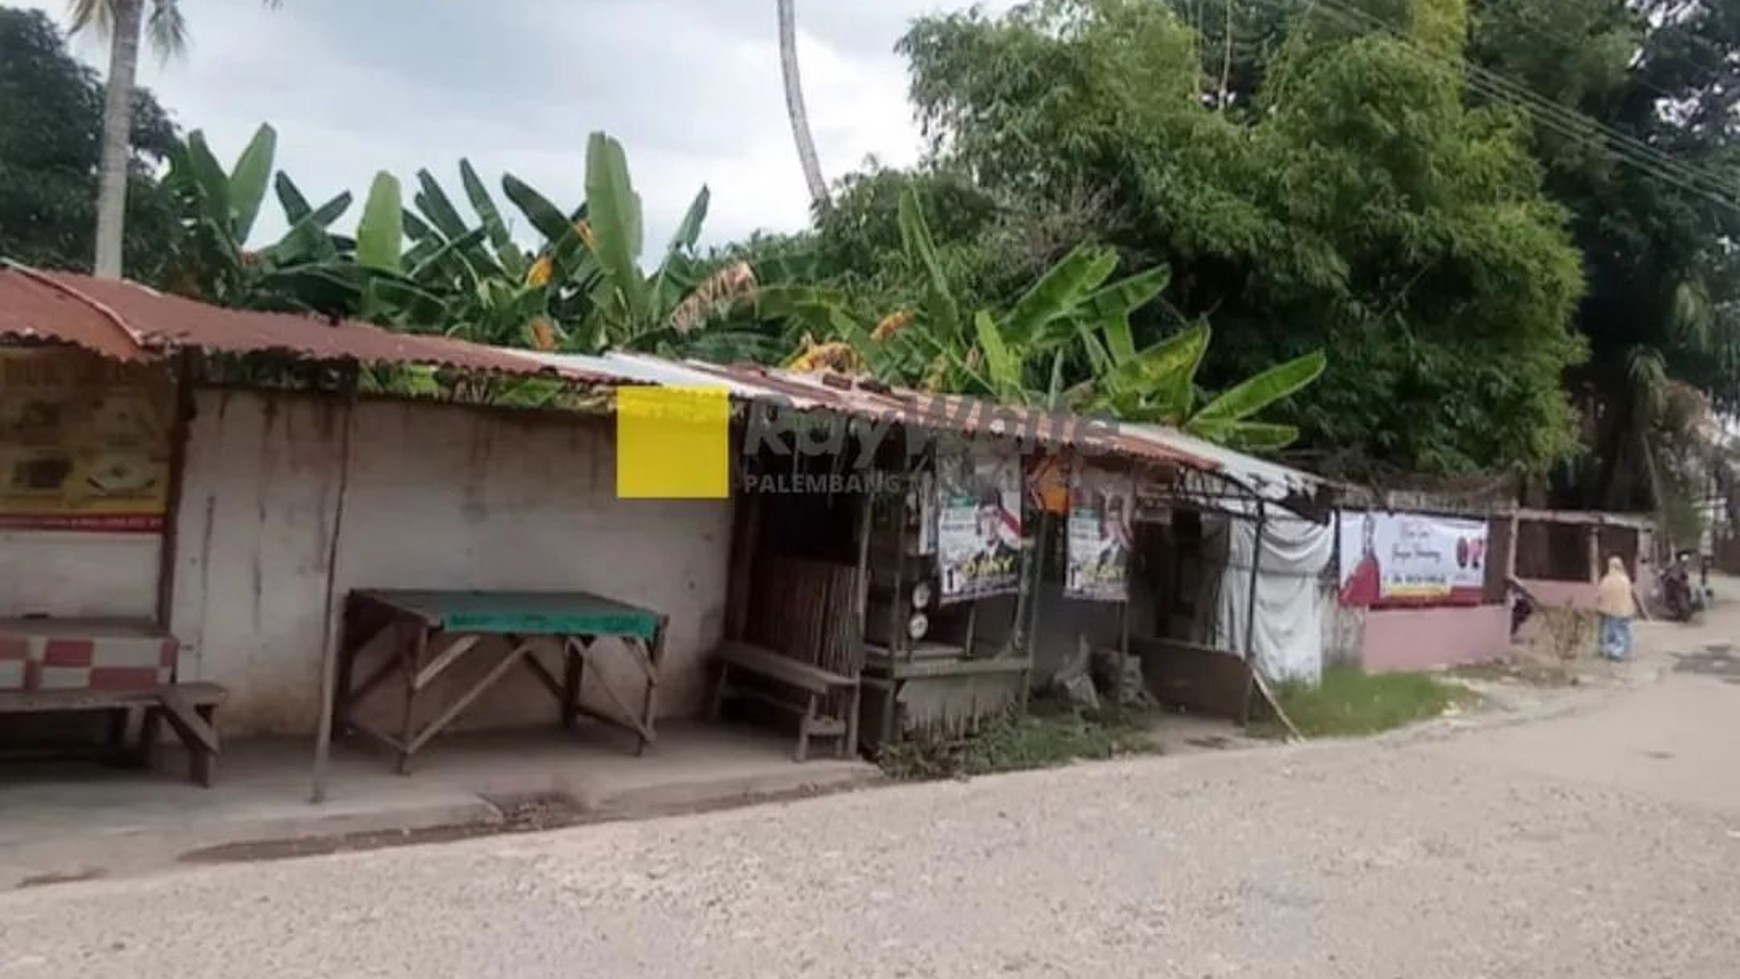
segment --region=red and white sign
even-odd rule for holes
[[[1485,588],[1488,527],[1484,521],[1400,513],[1346,511],[1340,512],[1340,601],[1345,606],[1480,604]]]
[[[70,690],[123,691],[154,687],[173,682],[179,647],[175,639],[159,636],[89,636],[0,634],[0,690]]]

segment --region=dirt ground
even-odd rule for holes
[[[1146,758],[961,782],[904,786],[717,813],[274,862],[203,867],[149,879],[69,883],[0,895],[0,976],[479,976],[666,975],[1007,976],[1521,977],[1732,977],[1739,959],[1740,815],[1732,746],[1740,741],[1740,665],[1700,644],[1734,624],[1729,610],[1698,628],[1650,627],[1644,658],[1599,681],[1550,690],[1517,686],[1517,697],[1481,718],[1459,717],[1373,740]]]
[[[1723,644],[1740,631],[1740,603],[1729,600],[1694,627],[1657,623],[1640,628],[1637,663],[1576,663],[1577,684],[1540,686],[1497,675],[1475,681],[1489,693],[1488,708],[1371,740],[1160,756],[960,782],[909,785],[714,813],[278,861],[195,867],[151,878],[64,883],[0,894],[0,976],[466,976],[681,975],[1293,977],[1304,979],[1651,976],[1733,978],[1740,958],[1740,788],[1733,749],[1740,741],[1740,663]]]

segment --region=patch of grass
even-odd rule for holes
[[[1033,712],[1023,715],[1010,714],[987,721],[963,737],[916,737],[884,747],[877,762],[893,778],[908,780],[945,779],[1058,766],[1079,759],[1103,759],[1158,750],[1137,718],[1122,711],[1107,710],[1090,712],[1047,710],[1037,704]]]
[[[1279,684],[1274,692],[1282,707],[1305,737],[1369,735],[1442,715],[1447,709],[1467,703],[1475,696],[1466,688],[1425,673],[1404,672],[1367,674],[1357,668],[1344,666],[1325,669],[1320,686],[1314,687],[1294,682]]]

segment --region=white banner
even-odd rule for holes
[[[1484,594],[1488,529],[1486,521],[1399,513],[1344,511],[1339,514],[1340,570],[1340,601],[1345,606],[1366,606],[1390,604],[1479,604]]]

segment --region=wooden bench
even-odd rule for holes
[[[213,720],[216,708],[227,698],[227,690],[215,683],[180,683],[118,691],[68,690],[0,691],[0,713],[105,712],[109,715],[110,745],[122,748],[130,714],[135,708],[145,711],[136,759],[148,766],[160,735],[162,722],[166,719],[190,754],[190,778],[206,788],[213,784],[216,757],[221,747]]]
[[[815,737],[836,737],[836,757],[846,757],[857,749],[859,713],[858,679],[831,672],[745,643],[726,641],[718,649],[719,675],[710,704],[710,716],[717,721],[724,701],[733,696],[753,699],[799,716],[798,739],[793,759],[803,762],[808,756],[810,738]],[[796,691],[795,699],[759,686],[734,682],[734,673],[742,673],[769,680]],[[830,716],[822,712],[823,701],[836,692],[846,699],[844,717]]]

